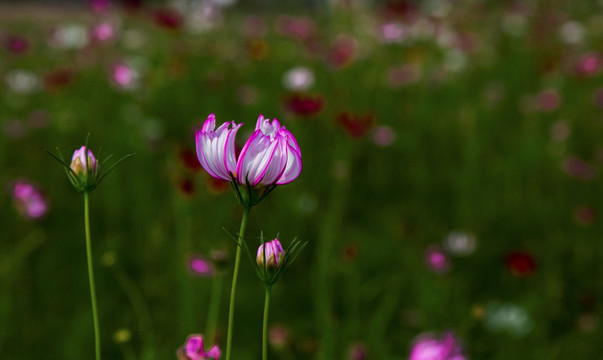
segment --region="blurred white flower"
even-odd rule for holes
[[[474,252],[477,242],[475,237],[473,234],[463,231],[452,231],[444,238],[443,245],[447,252],[453,255],[468,255]]]
[[[17,69],[8,73],[5,78],[5,81],[9,89],[17,93],[28,94],[33,92],[39,88],[40,82],[38,78],[35,74],[28,72],[24,70]]]
[[[559,32],[559,36],[562,41],[567,44],[571,45],[580,43],[583,41],[585,33],[585,29],[583,25],[578,22],[574,21],[570,21],[565,23],[560,27]]]
[[[75,23],[68,23],[58,27],[52,32],[49,43],[52,47],[60,49],[79,49],[88,44],[88,33],[87,28],[83,25]]]
[[[285,73],[283,79],[283,83],[286,88],[290,90],[297,91],[304,91],[310,88],[314,84],[315,80],[313,72],[309,69],[305,67],[296,67],[291,69]]]
[[[486,306],[484,317],[484,325],[490,330],[494,332],[505,332],[518,337],[524,336],[531,331],[533,326],[532,321],[528,312],[525,308],[515,304],[507,304],[491,303]]]
[[[460,50],[456,49],[452,49],[447,51],[444,58],[444,67],[447,71],[454,72],[458,72],[463,70],[466,66],[468,61],[465,53]]]

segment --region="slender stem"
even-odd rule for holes
[[[262,360],[268,360],[268,348],[267,344],[268,340],[268,321],[269,309],[271,289],[272,286],[267,284],[266,287],[266,291],[264,308],[263,327],[263,333],[262,356]]]
[[[212,279],[212,287],[211,291],[206,324],[206,330],[205,334],[211,343],[215,343],[215,336],[219,314],[222,295],[223,279],[223,274],[216,274]]]
[[[229,312],[227,335],[226,346],[226,351],[225,360],[230,360],[232,340],[232,335],[234,319],[235,298],[236,294],[236,290],[239,268],[240,264],[241,250],[247,219],[250,209],[250,207],[245,206],[239,232],[233,275],[230,299]]]
[[[84,207],[85,227],[86,241],[87,257],[89,281],[94,325],[95,345],[95,360],[101,360],[100,335],[97,308],[95,287],[93,270],[90,235],[89,212],[88,193],[84,191]]]

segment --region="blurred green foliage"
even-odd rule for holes
[[[601,6],[593,2],[516,2],[439,2],[445,8],[416,5],[405,11],[361,11],[340,7],[308,15],[316,28],[311,38],[300,40],[277,31],[284,15],[214,8],[220,18],[208,18],[204,31],[190,31],[186,22],[171,29],[160,26],[152,10],[118,11],[102,15],[41,9],[39,13],[2,18],[1,37],[22,36],[29,42],[26,52],[15,55],[7,46],[0,54],[0,125],[0,181],[6,190],[0,196],[0,359],[91,359],[93,336],[85,257],[82,196],[72,189],[61,167],[43,151],[59,146],[68,157],[90,133],[90,149],[117,156],[137,154],[115,170],[91,195],[92,237],[104,359],[170,359],[189,334],[204,332],[212,279],[192,276],[187,268],[187,257],[220,248],[235,253],[230,235],[238,230],[241,209],[230,189],[216,190],[206,172],[193,170],[182,162],[183,153],[194,150],[194,132],[211,112],[219,121],[245,122],[237,138],[241,146],[260,115],[278,119],[296,136],[303,153],[303,171],[297,181],[277,189],[251,213],[246,233],[251,248],[257,247],[260,231],[287,244],[295,237],[310,244],[273,292],[270,323],[287,326],[291,337],[286,351],[273,350],[274,359],[347,359],[352,344],[365,343],[369,359],[406,359],[412,339],[422,332],[454,330],[472,359],[594,359],[600,357],[602,278],[601,212],[603,188],[597,174],[601,165],[602,110],[595,97],[601,85],[601,72],[578,74],[575,65],[583,54],[602,55]],[[259,359],[263,287],[245,261],[239,283],[233,347],[235,360]],[[432,272],[424,260],[426,247],[440,243],[452,229],[476,234],[477,248],[471,255],[450,258],[451,268],[445,273]],[[283,74],[297,65],[311,69],[317,81],[307,92],[324,99],[324,109],[310,116],[299,116],[287,105],[292,93],[283,84]],[[38,222],[21,218],[11,197],[11,186],[19,178],[36,182],[50,199],[50,212]],[[61,26],[89,27],[104,20],[115,26],[115,38],[70,48],[48,42]],[[498,303],[514,304],[527,312],[531,321],[530,330],[517,336],[485,326],[484,315]],[[515,277],[506,258],[513,251],[529,252],[536,264],[535,272]],[[343,112],[375,121],[359,137],[350,136],[339,119]],[[123,89],[110,79],[117,63],[127,64],[139,74],[134,85]],[[217,343],[223,346],[231,263],[224,279]],[[341,34],[353,39],[353,52],[340,66],[331,63]],[[386,43],[378,34],[385,23],[401,24],[405,35]],[[15,90],[13,79],[17,70],[33,76],[36,85],[29,91]],[[579,42],[569,41],[563,29],[571,21],[583,31]],[[408,65],[412,80],[391,80],[392,72]],[[379,144],[378,130],[394,134],[394,142]],[[132,333],[127,342],[114,340],[119,329]],[[595,219],[580,217],[581,209]]]

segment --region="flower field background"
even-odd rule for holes
[[[219,1],[181,1],[158,3],[91,1],[86,8],[0,4],[0,359],[91,359],[94,346],[86,268],[82,197],[72,189],[62,167],[45,152],[59,147],[68,158],[90,134],[89,149],[119,158],[132,153],[90,196],[92,243],[104,359],[172,359],[189,334],[208,332],[208,319],[218,318],[214,343],[223,347],[236,234],[242,211],[228,183],[210,178],[197,161],[194,135],[211,112],[219,122],[242,121],[241,138],[249,136],[259,115],[277,119],[297,137],[304,167],[297,181],[279,187],[251,213],[245,236],[250,248],[258,249],[260,232],[287,245],[296,237],[309,244],[272,292],[270,322],[270,354],[272,359],[408,359],[417,336],[453,334],[468,359],[598,359],[601,352],[603,189],[600,176],[603,157],[603,3],[594,1],[454,1],[436,0],[338,4],[286,4]],[[235,360],[259,359],[264,289],[244,256],[239,281],[233,351]],[[214,313],[210,313],[210,294],[223,294]]]

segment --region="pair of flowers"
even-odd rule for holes
[[[260,115],[257,121],[255,130],[246,143],[237,158],[235,147],[235,137],[242,124],[237,124],[233,121],[224,123],[216,129],[215,115],[210,113],[201,130],[196,133],[196,150],[199,161],[204,169],[213,177],[227,181],[235,181],[239,184],[252,187],[261,186],[283,185],[291,182],[298,177],[302,170],[301,152],[296,140],[290,132],[275,119],[272,122]]]

